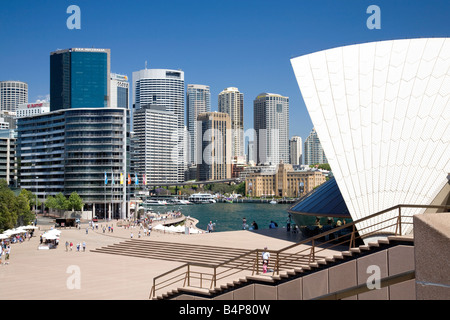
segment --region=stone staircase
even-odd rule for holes
[[[190,287],[181,287],[167,292],[153,298],[154,300],[177,299],[219,299],[224,298],[228,300],[230,299],[229,293],[247,286],[253,285],[278,286],[294,280],[341,264],[397,246],[413,246],[414,242],[413,237],[407,236],[390,236],[384,239],[380,239],[374,242],[359,246],[329,257],[320,257],[313,263],[294,266],[290,269],[281,271],[279,275],[271,275],[266,274],[262,275],[249,275],[216,287],[211,289],[196,288]]]
[[[254,262],[254,255],[245,255],[251,251],[244,249],[203,245],[197,245],[182,243],[163,242],[143,239],[130,239],[118,243],[94,249],[91,252],[135,257],[189,263],[204,263],[212,265],[216,265],[223,264],[223,268],[232,268],[244,270],[252,270]],[[294,259],[291,255],[286,253],[279,256],[287,262],[282,265],[282,269],[295,269],[299,264],[308,264],[308,259],[302,255]]]

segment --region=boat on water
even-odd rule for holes
[[[163,206],[167,205],[167,202],[163,200],[159,200],[149,199],[145,201],[146,206],[147,205],[158,206]]]
[[[215,203],[216,203],[216,201],[212,195],[208,193],[195,193],[197,194],[193,194],[189,197],[189,201],[196,204]]]
[[[276,202],[273,198],[271,202],[270,200],[270,204],[277,204],[277,200]]]
[[[179,199],[172,199],[171,202],[172,204],[179,205],[192,205],[193,203],[187,200]]]

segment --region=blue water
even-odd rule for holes
[[[233,231],[242,229],[242,221],[245,216],[249,227],[254,220],[258,225],[259,229],[267,229],[272,219],[280,227],[286,227],[288,216],[287,210],[290,204],[278,204],[274,205],[267,203],[215,203],[213,204],[200,204],[180,206],[154,207],[154,211],[163,212],[167,210],[180,210],[186,216],[190,216],[198,220],[197,227],[205,231],[207,225],[211,220],[215,225],[215,231],[219,232],[224,231]]]

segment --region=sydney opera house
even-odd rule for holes
[[[340,209],[355,221],[372,214],[400,204],[430,205],[439,197],[440,204],[449,204],[450,140],[450,38],[421,38],[419,39],[390,40],[338,47],[293,58],[291,62],[301,93],[334,175],[340,194],[336,203],[330,203],[328,210]],[[301,202],[290,210],[296,219],[296,214],[307,214],[308,208]],[[422,208],[406,208],[401,215],[410,216],[424,212]],[[321,195],[318,191],[316,203],[321,203],[332,196]],[[366,220],[360,229],[374,224],[378,221]],[[405,228],[401,234],[408,234],[412,230]],[[307,201],[314,203],[314,198]]]

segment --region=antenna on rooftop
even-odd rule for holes
[[[147,69],[147,61],[145,61],[145,69]]]

